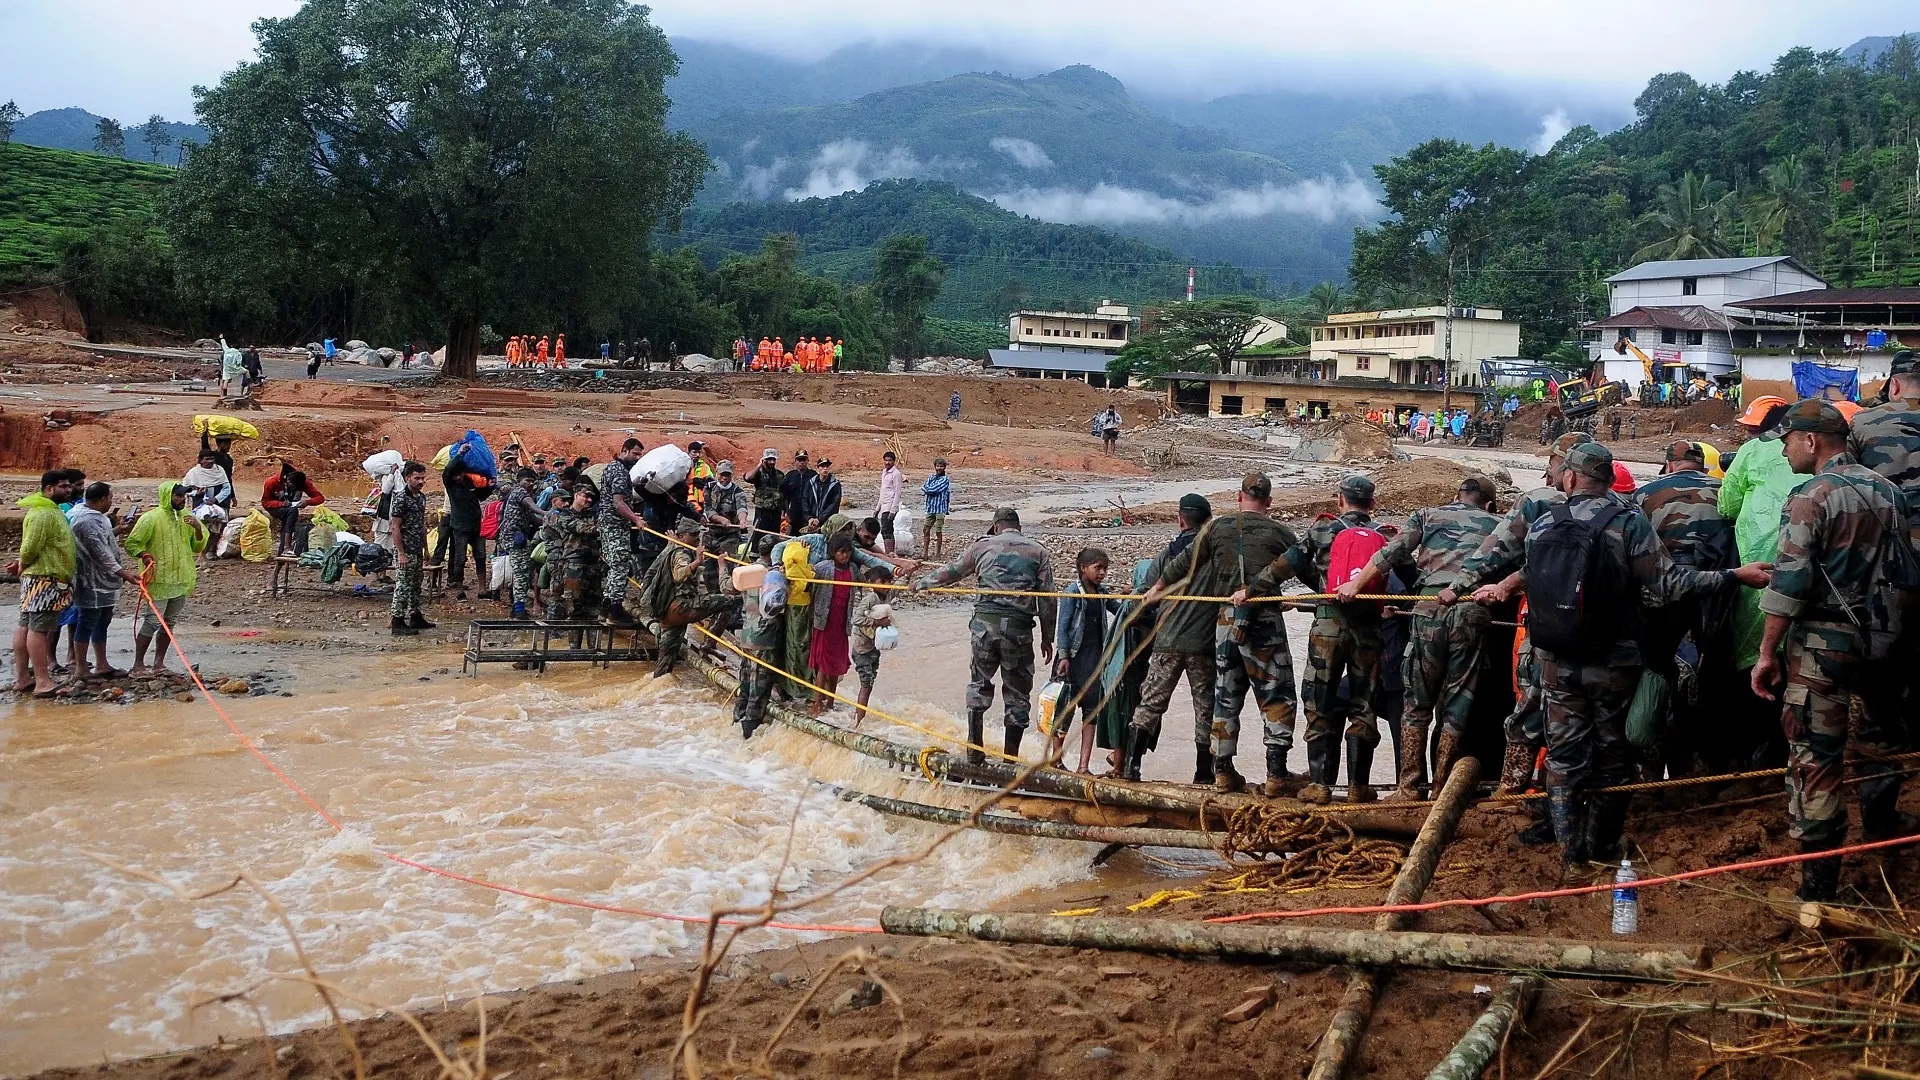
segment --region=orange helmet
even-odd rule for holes
[[[1835,407],[1850,424],[1854,416],[1862,410],[1863,406],[1856,402],[1848,400],[1838,400],[1831,402]]]
[[[1769,410],[1777,406],[1782,407],[1790,404],[1779,396],[1763,395],[1749,402],[1744,412],[1738,417],[1736,422],[1747,427],[1758,427],[1764,420]]]

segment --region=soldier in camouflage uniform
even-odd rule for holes
[[[420,591],[423,568],[426,558],[426,501],[423,491],[426,475],[425,465],[410,460],[402,468],[403,488],[390,500],[390,515],[398,562],[390,605],[391,633],[395,636],[416,636],[421,629],[431,629],[435,625],[425,620],[420,608]]]
[[[1301,688],[1305,699],[1308,784],[1301,790],[1303,801],[1327,803],[1338,772],[1341,713],[1345,713],[1350,802],[1372,801],[1374,795],[1370,780],[1371,760],[1380,739],[1372,698],[1380,678],[1380,626],[1383,610],[1377,601],[1328,602],[1318,605],[1309,635],[1309,667]],[[1299,541],[1267,566],[1233,599],[1277,594],[1284,581],[1297,576],[1314,592],[1324,591],[1335,536],[1349,527],[1371,527],[1374,486],[1369,478],[1355,473],[1342,480],[1337,487],[1338,515],[1322,515]],[[1343,708],[1336,698],[1343,673],[1348,681],[1348,701]]]
[[[1214,777],[1211,727],[1216,689],[1215,625],[1219,614],[1215,605],[1199,601],[1168,601],[1146,610],[1140,617],[1153,619],[1153,640],[1138,705],[1130,722],[1129,741],[1138,749],[1156,746],[1163,718],[1180,678],[1185,675],[1193,707],[1195,759],[1193,783],[1210,783]],[[1182,497],[1177,507],[1181,531],[1149,567],[1147,581],[1178,594],[1195,595],[1186,591],[1187,580],[1162,576],[1164,566],[1189,548],[1211,516],[1211,506],[1205,497],[1191,493]]]
[[[703,544],[695,544],[701,533],[701,523],[691,518],[680,518],[674,529],[676,542],[669,545],[666,556],[672,592],[665,613],[659,618],[655,629],[658,647],[654,676],[659,677],[670,673],[684,650],[688,626],[717,615],[730,612],[738,601],[738,597],[708,591],[700,568],[709,557]]]
[[[1262,715],[1267,776],[1264,792],[1271,798],[1283,794],[1292,786],[1286,760],[1293,740],[1296,696],[1291,658],[1279,603],[1215,606],[1215,679],[1209,743],[1214,787],[1223,793],[1243,790],[1244,780],[1232,765],[1238,747],[1241,708],[1250,689]],[[1253,576],[1299,542],[1292,531],[1270,517],[1271,481],[1264,473],[1254,472],[1243,477],[1236,512],[1210,517],[1190,546],[1168,558],[1160,568],[1160,580],[1142,602],[1149,605],[1171,592],[1179,581],[1191,579],[1182,591],[1188,595],[1227,596],[1246,587]],[[1133,728],[1129,737],[1142,738],[1141,729]]]
[[[999,672],[1004,700],[1004,753],[1016,757],[1029,720],[1030,698],[1034,674],[1033,631],[1036,616],[1041,629],[1041,662],[1051,665],[1056,614],[1055,598],[982,595],[976,600],[971,621],[971,663],[967,699],[969,744],[982,746],[985,713],[992,703],[994,673]],[[1008,507],[995,512],[989,535],[975,542],[955,561],[914,582],[913,589],[944,586],[976,574],[983,589],[1052,593],[1055,587],[1047,550],[1021,533],[1018,513]],[[969,761],[978,764],[985,759],[980,750],[969,748]]]
[[[503,492],[496,544],[509,555],[513,576],[512,615],[518,619],[529,618],[528,604],[532,594],[534,565],[532,556],[535,534],[543,522],[544,514],[536,502],[535,483],[537,476],[533,469],[522,467],[515,473],[512,485]]]
[[[585,588],[591,561],[598,555],[598,540],[592,488],[582,483],[574,490],[570,504],[550,513],[539,534],[547,553],[546,564],[554,597],[547,610],[547,620],[557,622],[584,615]]]
[[[1870,778],[1860,785],[1863,830],[1868,841],[1912,834],[1920,823],[1895,809],[1901,781],[1889,757],[1909,744],[1899,699],[1901,676],[1887,660],[1898,628],[1898,609],[1909,588],[1918,585],[1908,531],[1909,506],[1897,486],[1846,453],[1848,424],[1833,405],[1815,398],[1792,405],[1785,416],[1783,446],[1794,472],[1814,475],[1787,500],[1773,581],[1759,601],[1766,620],[1760,656],[1751,676],[1754,692],[1771,701],[1784,675],[1782,724],[1789,746],[1787,782],[1791,833],[1808,853],[1842,846],[1848,824],[1842,774],[1849,724],[1849,695],[1858,696],[1864,708],[1854,736],[1859,773]],[[1842,862],[1835,857],[1802,863],[1801,900],[1833,900]]]
[[[1883,392],[1885,402],[1857,413],[1851,420],[1848,447],[1861,465],[1881,475],[1900,489],[1908,505],[1910,537],[1920,544],[1920,357],[1913,349],[1896,351]],[[1901,692],[1907,709],[1920,708],[1920,625],[1903,634],[1897,667],[1906,674]]]
[[[1583,655],[1558,655],[1536,642],[1535,653],[1546,700],[1547,789],[1555,836],[1560,841],[1569,877],[1585,871],[1589,857],[1610,861],[1616,856],[1630,796],[1613,792],[1595,802],[1589,814],[1589,788],[1630,783],[1634,758],[1625,735],[1625,720],[1643,662],[1636,634],[1641,590],[1669,603],[1694,595],[1728,591],[1740,583],[1763,583],[1768,575],[1757,563],[1733,571],[1705,572],[1674,565],[1644,518],[1628,509],[1610,489],[1614,477],[1612,453],[1598,443],[1586,442],[1568,450],[1558,479],[1570,519],[1587,523],[1611,514],[1598,543],[1613,546],[1628,579],[1640,588],[1616,599],[1623,616],[1616,641]],[[1468,563],[1455,586],[1441,594],[1441,601],[1479,584],[1482,568],[1516,561],[1523,566],[1544,532],[1557,527],[1560,513],[1539,513],[1516,554],[1507,547],[1508,532],[1499,528]],[[1510,581],[1478,589],[1475,601],[1496,602],[1506,600]]]
[[[1559,489],[1568,450],[1589,440],[1584,433],[1573,432],[1560,436],[1551,447],[1542,479],[1546,485],[1523,494],[1496,528],[1464,562],[1455,576],[1460,581],[1499,581],[1508,588],[1518,587],[1517,567],[1528,531],[1552,506],[1566,499]],[[1515,794],[1525,791],[1531,782],[1539,752],[1545,743],[1545,700],[1534,650],[1523,630],[1515,662],[1516,706],[1504,724],[1506,742],[1501,784],[1503,793]],[[1533,822],[1518,835],[1523,843],[1535,845],[1553,842],[1552,823],[1543,800],[1530,800],[1525,806]],[[1438,601],[1452,607],[1465,590],[1442,588]]]
[[[1734,550],[1732,523],[1720,515],[1718,507],[1721,482],[1706,472],[1704,451],[1694,442],[1677,442],[1668,447],[1663,475],[1639,488],[1632,498],[1675,563],[1689,567],[1712,568]],[[1697,652],[1696,677],[1711,681],[1730,669],[1731,659],[1719,634],[1709,636],[1701,602],[1693,599],[1664,605],[1647,596],[1643,650],[1648,668],[1663,676],[1676,691],[1680,684],[1677,653],[1683,639],[1691,635]],[[1663,739],[1663,758],[1676,767],[1710,749],[1697,724],[1680,725],[1676,716],[1673,740]]]
[[[602,598],[602,621],[611,625],[633,626],[633,621],[625,606],[633,564],[632,531],[640,525],[640,519],[631,502],[632,488],[630,470],[644,452],[639,439],[628,438],[614,458],[603,470],[597,512],[597,525],[605,573]]]
[[[741,659],[739,667],[739,686],[735,701],[734,720],[742,726],[743,738],[749,738],[764,723],[766,710],[779,675],[754,659],[778,667],[785,644],[786,597],[784,585],[776,590],[764,587],[742,594],[745,607],[743,623],[739,635],[743,650],[748,656]],[[757,559],[762,565],[774,565],[770,552],[777,538],[772,535],[759,535],[755,540]]]
[[[1482,642],[1491,615],[1482,605],[1443,605],[1427,600],[1413,606],[1406,668],[1410,705],[1402,726],[1396,798],[1419,799],[1426,784],[1426,759],[1429,729],[1438,711],[1443,725],[1434,763],[1434,780],[1444,779],[1461,746],[1471,713]],[[1497,489],[1490,479],[1474,476],[1461,482],[1458,500],[1446,506],[1417,510],[1384,549],[1375,554],[1358,577],[1335,590],[1346,601],[1368,590],[1396,567],[1412,561],[1419,570],[1415,591],[1432,597],[1453,583],[1459,568],[1501,521],[1491,507]]]

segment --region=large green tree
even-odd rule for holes
[[[211,139],[190,154],[170,207],[170,225],[188,277],[235,309],[284,309],[286,296],[377,294],[396,320],[445,326],[449,375],[473,374],[483,320],[501,325],[612,323],[633,282],[650,267],[646,238],[657,223],[686,206],[708,164],[704,152],[687,137],[667,132],[665,81],[677,67],[673,52],[642,6],[609,0],[310,0],[294,16],[257,21],[258,56],[199,93],[198,110]]]
[[[945,263],[928,252],[928,240],[924,235],[901,234],[887,237],[878,248],[870,291],[879,308],[890,355],[911,361],[925,354],[925,319],[927,310],[938,295],[947,271]]]
[[[1228,371],[1233,360],[1250,346],[1265,312],[1265,303],[1254,297],[1230,296],[1212,299],[1175,303],[1148,312],[1143,322],[1148,329],[1110,362],[1107,369],[1112,376],[1146,377],[1194,366],[1217,372]]]

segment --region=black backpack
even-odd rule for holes
[[[1534,645],[1558,657],[1573,660],[1593,658],[1623,639],[1637,636],[1638,592],[1625,561],[1623,545],[1606,541],[1605,532],[1612,521],[1629,510],[1615,503],[1587,522],[1574,517],[1570,506],[1563,502],[1549,509],[1547,525],[1529,547],[1525,577],[1528,602],[1527,628]]]

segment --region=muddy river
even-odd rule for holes
[[[870,766],[825,761],[797,734],[743,745],[716,695],[691,683],[649,680],[634,669],[468,680],[395,668],[365,673],[392,688],[228,701],[237,721],[284,770],[349,827],[338,835],[241,748],[204,703],[152,703],[117,708],[17,705],[0,717],[0,1002],[0,1071],[10,1074],[179,1048],[258,1030],[244,1005],[196,1003],[297,969],[285,936],[259,898],[241,889],[191,904],[100,861],[141,868],[195,891],[250,872],[286,907],[305,947],[322,973],[383,1004],[419,1003],[608,972],[697,949],[699,927],[556,906],[449,881],[375,857],[373,846],[501,884],[647,910],[703,915],[713,906],[762,902],[773,887],[789,818],[806,797],[782,893],[816,890],[886,856],[918,850],[937,830],[841,803],[808,776],[857,774]],[[891,871],[805,913],[805,922],[871,921],[886,902],[983,905],[1087,875],[1082,846],[965,833],[924,863]],[[282,981],[254,993],[271,1028],[281,1030],[322,1020],[310,991]],[[902,706],[927,723],[951,724],[951,712],[904,700]],[[749,943],[780,946],[793,937],[762,930]]]

